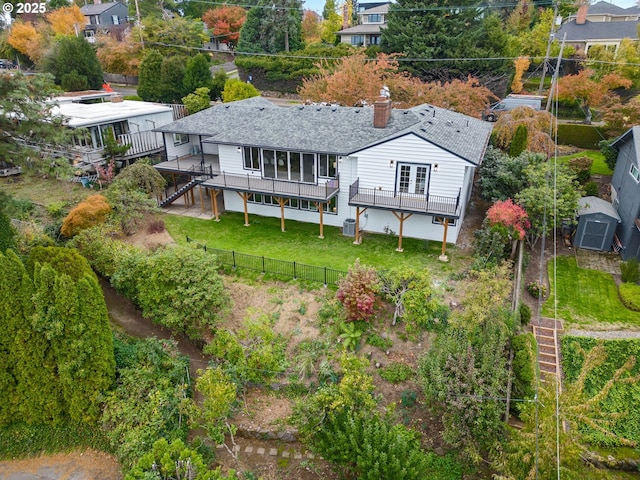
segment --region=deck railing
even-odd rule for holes
[[[313,199],[322,200],[327,200],[334,196],[339,190],[339,178],[329,180],[322,184],[310,184],[298,182],[273,179],[250,175],[230,174],[223,171],[221,174],[215,176],[204,183],[205,186],[210,186],[270,195]]]
[[[419,194],[403,192],[399,192],[378,188],[364,188],[359,186],[359,178],[350,186],[349,193],[349,203],[355,205],[376,207],[431,214],[452,215],[457,215],[460,204],[460,191],[456,197],[425,194]]]
[[[131,133],[118,135],[117,142],[122,145],[130,145],[130,148],[124,153],[123,158],[141,155],[163,149],[164,146],[161,132],[143,131],[143,132]]]

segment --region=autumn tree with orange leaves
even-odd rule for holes
[[[554,118],[549,112],[543,111],[537,111],[527,106],[520,106],[508,111],[501,113],[493,129],[496,147],[508,152],[514,137],[517,129],[521,125],[525,126],[527,131],[527,142],[525,150],[537,153],[541,153],[549,157],[554,152],[555,144],[550,134],[553,126]]]
[[[115,73],[133,76],[138,75],[138,70],[141,63],[142,48],[140,43],[133,41],[128,37],[121,41],[109,35],[101,34],[97,36],[97,45],[96,54],[104,72]]]
[[[51,11],[46,17],[54,33],[58,35],[76,35],[82,28],[86,22],[85,18],[77,5],[73,5],[68,7],[64,7]]]
[[[214,37],[218,37],[222,43],[226,43],[231,47],[237,45],[241,28],[246,20],[246,10],[238,6],[225,6],[219,8],[207,10],[203,15],[203,20],[212,33]]]
[[[528,69],[530,65],[530,61],[528,57],[523,57],[521,56],[514,60],[514,64],[515,70],[514,77],[511,84],[511,92],[517,94],[521,93],[524,87],[523,84],[522,79],[524,72]]]
[[[8,43],[19,52],[27,56],[34,63],[39,61],[43,56],[45,52],[45,41],[46,37],[42,34],[42,30],[36,27],[30,22],[15,21],[12,26],[10,34],[7,39]]]
[[[578,102],[585,115],[585,124],[591,124],[592,115],[591,108],[596,108],[600,106],[608,95],[612,95],[611,91],[617,88],[630,88],[633,82],[615,73],[603,76],[599,81],[593,78],[594,74],[594,70],[586,69],[575,75],[569,75],[561,78],[558,82],[558,99]]]
[[[381,88],[385,85],[389,88],[394,107],[401,108],[408,108],[425,103],[477,117],[494,96],[487,88],[483,87],[474,79],[470,78],[466,81],[455,80],[448,83],[425,83],[405,72],[399,72],[398,62],[387,55],[379,53],[375,60],[367,58],[364,53],[358,53],[348,57],[344,57],[334,65],[323,63],[317,65],[319,69],[319,74],[304,79],[299,91],[300,96],[305,100],[316,102],[326,102],[349,106],[373,103],[379,96]]]
[[[89,196],[70,211],[69,215],[64,220],[61,229],[61,233],[68,238],[72,237],[80,231],[100,224],[104,222],[111,211],[111,206],[103,195],[97,194]]]

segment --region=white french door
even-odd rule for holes
[[[403,193],[410,193],[424,195],[426,191],[428,176],[429,166],[412,164],[400,163],[397,176],[397,183],[396,187],[398,192]]]

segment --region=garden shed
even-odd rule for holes
[[[611,203],[595,196],[587,196],[580,199],[578,203],[578,223],[573,243],[575,247],[600,251],[610,251],[617,226],[621,221],[620,217]]]

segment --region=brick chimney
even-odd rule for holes
[[[585,4],[580,5],[576,15],[576,24],[581,25],[585,24],[586,22],[589,5],[588,3],[583,3]]]
[[[386,127],[391,116],[391,100],[389,94],[389,89],[385,86],[381,89],[379,98],[374,102],[374,128],[384,128]]]

